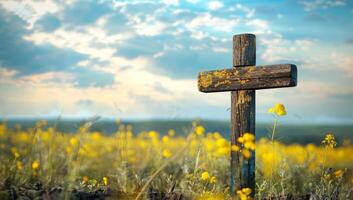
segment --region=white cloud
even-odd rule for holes
[[[337,67],[342,70],[345,74],[346,75],[350,77],[353,77],[353,60],[352,55],[345,55],[341,53],[334,52],[331,54],[331,58],[336,64],[337,62],[336,67]]]
[[[5,83],[10,82],[17,73],[17,71],[15,70],[8,69],[0,66],[0,83]]]
[[[0,4],[1,5],[6,9],[12,12],[20,17],[24,20],[28,22],[29,26],[28,28],[32,28],[34,23],[38,19],[42,16],[48,13],[54,13],[63,8],[59,4],[58,6],[57,2],[51,0],[35,1],[28,0],[24,0],[22,1],[1,1]]]
[[[17,72],[15,70],[5,69],[7,68],[0,67],[0,77],[5,78],[9,78],[14,76]]]
[[[165,55],[165,52],[159,52],[155,54],[154,53],[153,58],[157,58],[161,57]]]
[[[134,23],[133,21],[132,25],[135,29],[137,34],[147,36],[153,36],[160,35],[166,28],[167,26],[168,25],[158,20],[154,17],[150,16],[145,16],[143,21],[142,22],[141,18],[134,18]]]
[[[254,8],[250,8],[241,4],[237,3],[236,5],[230,8],[229,7],[229,11],[233,11],[231,12],[237,11],[241,11],[245,13],[245,17],[248,18],[250,18],[254,17],[255,13],[255,9]]]
[[[197,3],[201,0],[186,0],[186,2],[193,4]]]
[[[217,10],[224,7],[224,4],[222,2],[218,1],[212,1],[208,3],[208,8],[211,10]]]
[[[184,25],[192,32],[202,28],[207,28],[211,30],[226,32],[229,32],[233,31],[235,26],[238,25],[240,20],[238,18],[230,19],[213,16],[209,13],[204,13],[200,14],[189,22]]]
[[[215,52],[226,53],[230,52],[230,49],[225,48],[221,47],[214,47],[213,50]]]
[[[73,81],[75,78],[74,74],[63,72],[47,72],[45,73],[37,74],[24,76],[17,80],[16,81],[17,83],[24,84],[29,84],[33,85],[37,87],[41,86],[45,86],[46,87],[52,85],[52,86],[59,85],[63,85],[71,86],[73,85]]]
[[[111,45],[115,45],[119,44],[133,36],[129,33],[122,33],[109,35],[102,29],[96,26],[92,25],[93,26],[87,26],[79,29],[80,31],[73,29],[68,30],[62,27],[51,33],[41,32],[36,32],[23,38],[27,40],[31,41],[37,44],[42,44],[49,43],[57,47],[62,48],[70,48],[80,53],[89,55],[93,59],[97,59],[103,61],[109,61],[112,55],[116,52],[116,48],[110,47]]]
[[[314,0],[312,1],[301,1],[300,3],[304,6],[304,10],[307,11],[311,11],[317,9],[327,9],[331,7],[343,6],[346,5],[346,0]]]
[[[258,34],[269,33],[273,31],[271,31],[267,21],[265,20],[254,18],[256,19],[251,19],[246,22],[246,25],[253,27],[256,30],[252,31],[256,34]]]
[[[163,0],[163,4],[164,3],[168,5],[172,5],[175,6],[179,5],[179,0]]]

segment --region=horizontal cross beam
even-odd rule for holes
[[[247,90],[251,90],[271,88],[292,87],[297,85],[297,69],[295,65],[291,64],[282,64],[278,65],[258,66],[238,67],[229,69],[200,72],[198,78],[198,87],[201,92],[213,92],[226,91]]]

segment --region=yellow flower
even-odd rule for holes
[[[203,126],[199,125],[197,126],[196,126],[195,130],[195,134],[199,136],[203,135],[205,131],[205,128]]]
[[[208,192],[204,192],[202,195],[195,199],[198,200],[222,200],[226,199],[225,195],[222,193]]]
[[[217,180],[215,176],[212,176],[210,179],[210,183],[214,183],[212,184],[216,183]]]
[[[0,137],[4,136],[6,132],[6,124],[0,124]]]
[[[70,140],[70,144],[73,146],[76,146],[78,143],[78,139],[74,137],[73,136]]]
[[[280,103],[276,103],[274,107],[268,109],[268,112],[271,113],[276,114],[278,116],[283,116],[287,114],[286,111],[285,107],[284,105]]]
[[[106,187],[108,184],[108,178],[107,177],[103,177],[103,183]]]
[[[250,200],[252,199],[250,195],[252,191],[250,188],[244,188],[242,189],[237,191],[237,194],[240,200]]]
[[[208,172],[206,171],[201,174],[201,178],[199,178],[203,181],[208,181],[206,180],[210,179],[210,176]]]
[[[34,161],[32,164],[32,169],[37,170],[39,167],[39,162],[38,161]]]
[[[340,169],[341,170],[338,170],[333,173],[335,176],[336,177],[338,178],[343,176],[344,172],[344,171]]]
[[[164,157],[168,158],[172,156],[172,152],[171,154],[170,150],[166,149],[164,149],[162,153],[163,157]]]
[[[16,162],[16,166],[18,170],[22,170],[23,169],[23,165],[22,162],[18,161]]]
[[[29,142],[30,139],[30,135],[29,134],[25,132],[22,132],[17,136],[19,141],[27,143],[25,142]]]
[[[160,137],[159,136],[159,134],[155,131],[149,131],[148,134],[149,137],[153,139],[156,138]]]
[[[168,135],[172,137],[175,135],[175,130],[171,129],[168,131]]]
[[[221,147],[217,148],[217,154],[220,156],[229,156],[230,150],[232,150],[228,147]]]
[[[72,149],[69,145],[67,148],[66,146],[66,150],[67,154],[73,153],[72,152],[73,150]]]
[[[89,177],[87,176],[83,176],[82,178],[82,182],[85,184],[87,184],[89,180]]]
[[[240,147],[236,145],[232,145],[231,147],[231,151],[233,151],[238,152],[240,149]]]
[[[244,142],[244,138],[242,137],[240,137],[236,140],[240,143],[243,143]]]
[[[243,188],[242,190],[242,194],[243,193],[247,195],[250,195],[252,191],[250,188]]]
[[[253,134],[249,133],[244,133],[243,136],[243,140],[246,141],[250,141],[250,142],[255,140],[255,136]]]
[[[216,139],[218,139],[222,137],[220,133],[219,132],[215,132],[211,135]]]
[[[325,138],[322,142],[322,144],[326,145],[326,147],[329,147],[334,148],[337,144],[337,143],[333,134],[332,133],[328,133],[325,137]]]
[[[11,150],[15,158],[19,158],[20,156],[20,155],[16,147],[12,147]]]
[[[169,137],[167,136],[163,136],[162,139],[163,142],[165,143],[169,142]]]
[[[243,157],[247,159],[249,159],[251,156],[251,152],[247,149],[243,149],[242,152]]]
[[[228,143],[226,139],[222,138],[218,139],[217,138],[216,145],[219,147],[223,147],[228,146]]]
[[[248,141],[244,143],[244,147],[251,150],[255,150],[255,143],[253,142],[248,142]]]

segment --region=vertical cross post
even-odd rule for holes
[[[234,91],[231,91],[231,144],[240,146],[237,139],[247,132],[255,134],[255,90],[238,90]],[[236,190],[247,187],[252,189],[252,193],[254,194],[255,184],[255,151],[253,151],[250,160],[241,159],[241,152],[231,151],[230,178],[230,190],[231,194],[235,194]],[[248,66],[256,66],[256,39],[254,34],[250,34],[233,35],[233,67],[238,68]]]

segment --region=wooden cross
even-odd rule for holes
[[[284,64],[268,66],[261,66],[255,67],[256,63],[256,42],[255,35],[251,34],[233,35],[233,68],[228,69],[200,72],[198,79],[198,87],[201,92],[212,92],[231,91],[231,145],[236,145],[241,146],[237,139],[247,132],[251,133],[255,135],[255,89],[261,89],[287,87],[297,86],[297,69],[295,65],[289,64]],[[231,151],[230,176],[230,193],[235,195],[235,191],[244,188],[251,188],[253,197],[255,186],[255,151],[253,151],[250,159],[241,159],[241,152]]]

